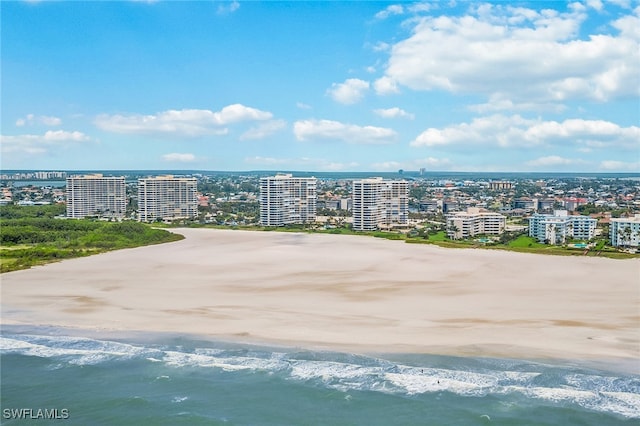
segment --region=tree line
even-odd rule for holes
[[[0,206],[0,262],[2,272],[27,268],[34,265],[65,258],[84,256],[105,251],[174,241],[184,238],[180,235],[171,233],[165,230],[155,229],[148,225],[133,221],[109,222],[86,219],[65,219],[55,218],[60,212],[52,206],[32,206],[28,207]]]

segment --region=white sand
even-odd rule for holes
[[[53,325],[97,330],[158,331],[201,334],[217,338],[367,352],[404,352],[592,360],[623,360],[627,362],[640,359],[640,259],[618,260],[587,257],[561,257],[486,250],[450,249],[356,236],[190,229],[177,230],[188,238],[174,243],[123,250],[2,275],[2,323],[9,324]]]

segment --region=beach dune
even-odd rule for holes
[[[586,257],[561,257],[475,249],[448,249],[359,236],[197,229],[177,229],[186,239],[172,243],[118,251],[2,274],[2,323],[7,324],[51,325],[93,330],[189,333],[220,339],[366,352],[403,352],[460,355],[631,361],[640,359],[640,259],[620,260]]]

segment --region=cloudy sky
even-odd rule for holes
[[[471,171],[640,171],[640,2],[631,0],[589,0],[574,2],[325,2],[181,2],[161,1],[77,2],[18,1],[1,3],[1,104],[2,169],[165,169],[352,171],[438,170]]]

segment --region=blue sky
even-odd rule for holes
[[[355,171],[431,170],[436,171],[640,171],[640,2],[630,0],[570,2],[278,2],[144,1],[94,2],[2,1],[1,6],[1,127],[2,169],[161,169]]]

